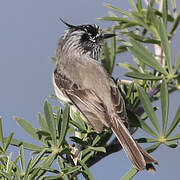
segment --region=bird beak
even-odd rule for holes
[[[110,38],[116,36],[116,34],[104,34],[103,37],[105,39]]]

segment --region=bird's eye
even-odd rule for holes
[[[89,39],[89,35],[87,34],[83,34],[81,38],[81,41],[85,42],[83,41],[88,41]]]

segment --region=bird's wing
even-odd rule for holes
[[[111,98],[116,112],[119,116],[121,120],[122,120],[126,127],[128,126],[128,120],[126,111],[125,106],[124,100],[118,88],[115,84],[113,80],[111,79],[110,78],[111,92]]]
[[[87,89],[82,89],[81,87],[74,83],[66,77],[55,70],[54,75],[54,80],[55,84],[64,95],[64,96],[68,97],[71,101],[79,110],[87,120],[90,125],[92,126],[95,131],[100,132],[102,131],[103,124],[106,124],[103,122],[106,122],[106,108],[101,99],[95,94],[93,90]]]

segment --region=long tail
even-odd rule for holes
[[[136,169],[141,170],[147,169],[148,171],[153,173],[157,171],[156,170],[153,165],[152,163],[158,165],[158,163],[156,159],[155,159],[151,156],[144,150],[143,150],[137,142],[135,142],[128,130],[119,118],[115,118],[111,128],[114,133],[118,139],[119,141],[126,153],[133,165]]]

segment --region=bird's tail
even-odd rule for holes
[[[112,122],[112,126],[111,128],[114,133],[118,139],[119,141],[126,153],[133,165],[136,169],[141,170],[147,169],[148,171],[153,173],[157,171],[153,165],[153,163],[157,165],[159,165],[158,164],[157,160],[153,158],[153,157],[140,147],[140,146],[132,137],[128,130],[119,118],[120,117],[116,118],[115,119],[113,124]]]

